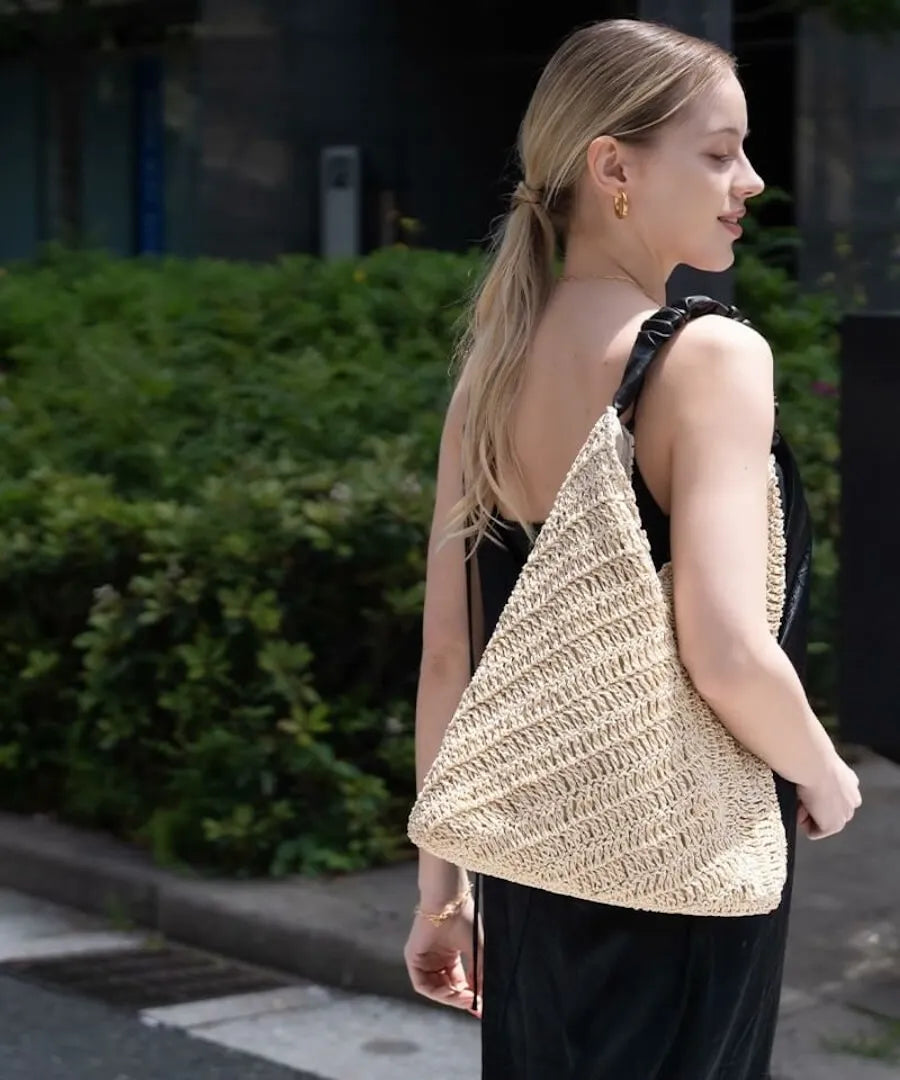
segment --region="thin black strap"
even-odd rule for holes
[[[465,552],[466,591],[469,656],[470,678],[475,669],[475,660],[473,632],[471,597],[472,585],[471,559],[476,557],[473,552],[471,537],[468,533],[464,538]]]
[[[481,894],[481,875],[475,872],[473,885],[474,903],[472,953],[473,1012],[477,1012],[479,999],[478,994],[479,922]],[[475,657],[472,615],[472,583],[471,560],[476,557],[470,535],[464,537],[465,549],[467,615],[470,667],[470,678],[475,669]]]
[[[471,562],[477,555],[471,540],[471,534],[464,536],[464,560],[466,580],[466,594],[470,679],[475,670],[475,655],[472,613],[472,581]],[[473,1012],[478,1010],[479,921],[481,894],[481,875],[475,872],[473,885],[474,901],[472,952]]]
[[[751,325],[738,309],[705,296],[691,296],[664,306],[642,324],[628,360],[622,381],[613,399],[613,404],[620,416],[637,401],[650,366],[662,346],[686,323],[697,317],[709,314],[719,314]]]
[[[479,966],[479,920],[481,900],[482,877],[480,873],[474,873],[474,904],[473,927],[473,1000],[472,1011],[477,1013],[479,1002],[478,986]]]

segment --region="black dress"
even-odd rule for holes
[[[492,878],[479,881],[485,933],[482,1080],[767,1080],[778,1009],[793,873],[796,807],[796,787],[775,775],[789,849],[788,879],[780,907],[770,915],[747,917],[705,917],[649,913],[584,901]],[[810,549],[809,515],[793,457],[778,432],[773,443],[782,486],[788,547],[788,590],[780,642],[801,674],[805,658]],[[527,535],[518,524],[504,521],[505,548],[484,540],[477,551],[485,634],[490,636],[530,549]],[[622,411],[637,398],[646,370],[659,347],[688,319],[711,311],[740,318],[737,312],[705,298],[693,298],[663,309],[643,325],[617,399]],[[657,568],[669,559],[669,522],[652,498],[635,465],[633,487]]]

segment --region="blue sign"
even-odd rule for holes
[[[164,120],[163,65],[161,58],[148,56],[137,60],[135,68],[136,128],[136,244],[138,254],[159,254],[165,251],[165,137]]]

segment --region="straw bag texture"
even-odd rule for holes
[[[778,907],[786,877],[786,841],[772,771],[733,738],[695,689],[677,654],[670,564],[656,572],[631,483],[633,439],[619,420],[621,405],[613,405],[600,417],[571,467],[445,733],[409,819],[408,832],[415,845],[466,869],[584,899],[649,911],[726,916],[761,914]],[[785,547],[780,488],[772,457],[768,488],[767,614],[772,634],[778,634],[785,594]]]

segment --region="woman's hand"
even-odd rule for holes
[[[822,839],[839,833],[853,817],[861,802],[858,775],[835,754],[832,766],[818,784],[808,786],[798,785],[798,824],[812,840]]]
[[[802,803],[798,803],[797,810],[797,826],[801,829],[809,836],[814,826],[809,812]]]
[[[404,951],[404,957],[412,985],[416,992],[436,1002],[469,1011],[480,1020],[481,1012],[482,933],[479,926],[479,964],[478,989],[479,1009],[473,1012],[474,995],[473,972],[473,936],[474,906],[471,898],[467,898],[460,911],[437,926],[422,916],[415,916]]]

